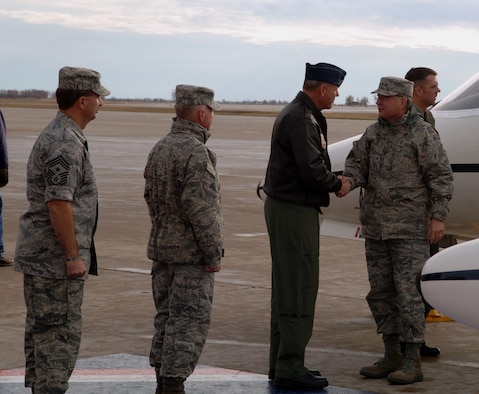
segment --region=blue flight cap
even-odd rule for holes
[[[306,68],[305,79],[319,81],[328,83],[333,84],[339,87],[342,83],[346,75],[346,71],[334,65],[327,63],[318,63],[314,65],[306,62]]]

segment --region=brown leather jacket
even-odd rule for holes
[[[341,180],[331,172],[331,165],[327,150],[327,128],[326,119],[308,96],[304,92],[299,92],[295,99],[286,106],[279,114],[274,124],[271,143],[271,151],[265,179],[264,190],[269,197],[279,200],[292,202],[298,204],[319,207],[329,205],[329,193],[338,191],[341,187]]]

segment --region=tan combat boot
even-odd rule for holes
[[[421,344],[410,343],[406,343],[405,356],[404,361],[400,369],[396,371],[389,374],[387,379],[390,383],[402,385],[411,384],[415,382],[419,382],[423,380],[423,375],[421,366],[420,351]]]
[[[383,335],[383,340],[385,347],[385,351],[384,356],[373,365],[361,368],[360,374],[368,378],[383,378],[400,368],[403,362],[403,358],[400,351],[399,339],[399,335]]]

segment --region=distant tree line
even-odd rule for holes
[[[288,103],[288,101],[282,100],[277,100],[271,99],[273,100],[251,100],[233,101],[223,100],[219,101],[220,103],[227,104],[233,104],[254,105],[284,105]]]
[[[20,98],[39,99],[43,99],[54,98],[54,93],[44,90],[28,89],[30,90],[16,90],[13,89],[9,90],[0,90],[0,98],[18,99]]]
[[[369,104],[369,99],[366,97],[360,98],[362,99],[356,98],[355,100],[354,96],[350,95],[348,95],[345,100],[345,105],[348,106],[368,106]]]
[[[146,102],[150,103],[151,102],[156,103],[156,102],[160,103],[164,103],[173,102],[170,100],[159,98],[121,98],[113,96],[111,97],[107,97],[106,100],[117,102],[128,102],[126,103],[133,102]]]
[[[43,90],[32,89],[24,90],[19,90],[11,89],[9,90],[0,90],[0,98],[17,99],[51,99],[55,98],[54,92]],[[221,100],[220,102],[224,104],[236,104],[259,105],[286,105],[289,101],[281,100],[249,100],[235,101]],[[345,99],[344,105],[349,106],[369,106],[369,100],[366,96],[360,99],[356,98],[352,95],[348,95]],[[171,101],[174,102],[174,93],[173,91],[171,100],[159,98],[130,99],[126,99],[111,97],[110,100],[115,101],[134,101],[157,102],[167,102]]]

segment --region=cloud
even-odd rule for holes
[[[71,1],[29,0],[3,0],[0,16],[16,19],[31,24],[55,25],[95,31],[114,32],[131,32],[154,36],[195,33],[208,33],[238,38],[251,43],[262,44],[281,42],[306,42],[327,45],[349,46],[364,45],[386,48],[402,47],[421,48],[436,48],[475,53],[479,53],[479,30],[474,15],[478,14],[479,6],[476,1],[461,0],[455,1],[441,1],[419,0],[411,7],[405,7],[403,1],[392,0],[387,2],[374,0],[355,2],[349,1],[293,0],[232,0],[227,3],[222,0],[178,0],[174,2],[162,0],[105,0],[99,2],[95,0]]]
[[[100,71],[113,96],[125,98],[169,98],[176,83],[198,84],[214,88],[220,100],[259,100],[266,99],[289,100],[298,92],[304,77],[304,64],[322,61],[336,64],[349,71],[338,102],[348,95],[361,98],[370,94],[383,74],[401,76],[412,66],[431,66],[439,72],[441,89],[446,93],[477,72],[478,33],[472,20],[479,6],[465,0],[449,1],[416,0],[413,8],[404,6],[402,1],[363,0],[359,2],[339,0],[332,1],[316,0],[182,0],[169,1],[159,0],[69,0],[2,0],[0,4],[0,36],[9,38],[2,41],[2,56],[10,61],[0,63],[1,88],[54,90],[57,83],[56,70],[65,65],[88,67]]]

